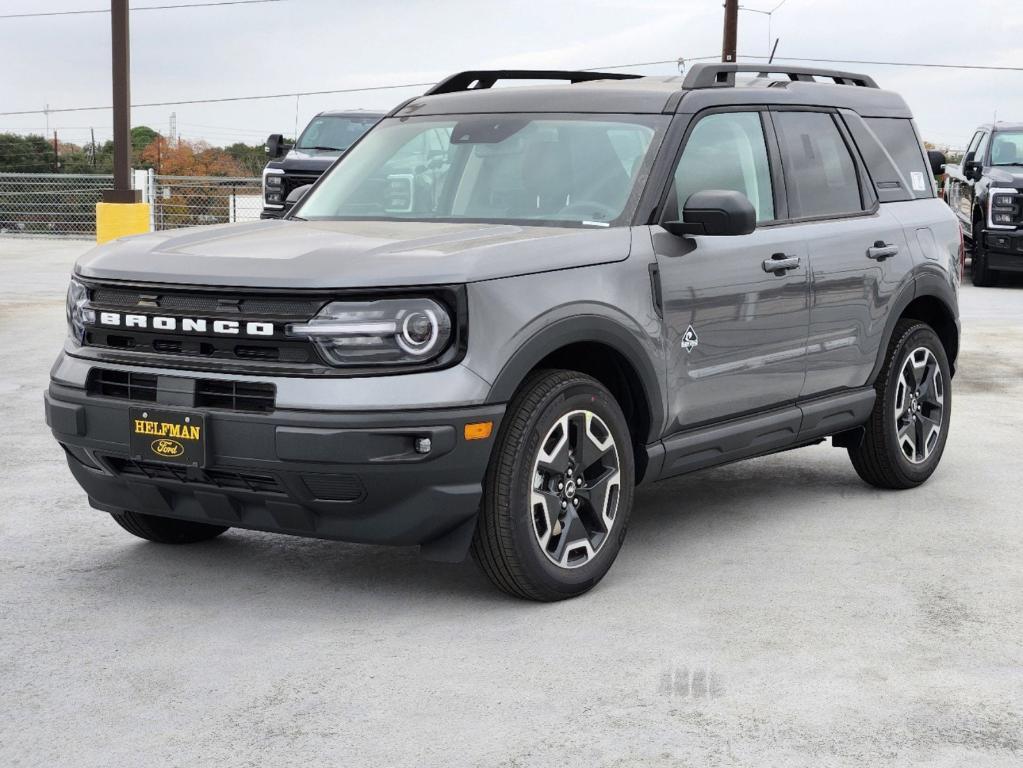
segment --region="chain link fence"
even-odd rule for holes
[[[150,177],[152,186],[147,201],[152,203],[153,229],[162,230],[199,225],[258,220],[262,205],[261,178],[184,177],[155,175]]]
[[[16,235],[42,237],[75,237],[86,238],[95,236],[95,205],[100,201],[102,190],[113,187],[113,177],[109,175],[0,173],[0,235]]]
[[[91,239],[95,237],[95,205],[101,201],[102,190],[113,188],[112,175],[0,173],[0,236]],[[133,175],[135,188],[142,191],[142,201],[151,204],[151,229],[162,230],[199,225],[257,220],[262,208],[261,178],[189,177],[165,176],[139,170]]]

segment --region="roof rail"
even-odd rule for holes
[[[562,70],[469,70],[452,75],[438,83],[424,93],[425,96],[471,90],[489,89],[499,80],[547,80],[568,81],[572,83],[611,79],[618,80],[641,77],[634,74]]]
[[[808,67],[771,64],[735,63],[695,63],[686,75],[682,85],[686,89],[694,89],[718,87],[735,87],[735,73],[753,72],[764,77],[773,73],[787,76],[791,81],[815,82],[815,78],[830,78],[835,84],[874,88],[879,87],[873,79],[866,75],[841,71]]]

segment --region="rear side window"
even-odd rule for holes
[[[803,218],[849,214],[863,211],[859,180],[853,158],[832,116],[828,113],[814,112],[783,111],[773,114],[779,138],[790,204],[790,213],[793,218]]]
[[[908,184],[909,189],[915,198],[933,197],[934,193],[928,166],[924,160],[923,152],[911,120],[895,118],[865,118],[865,121],[894,161],[900,173]]]

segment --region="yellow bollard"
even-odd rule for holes
[[[96,204],[96,238],[98,245],[123,236],[144,233],[150,231],[150,205],[146,203],[105,203],[101,202]]]

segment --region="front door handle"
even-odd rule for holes
[[[899,246],[892,244],[887,244],[883,241],[877,240],[872,247],[868,248],[867,253],[868,258],[880,261],[897,255],[899,251]]]
[[[771,272],[777,275],[783,274],[789,270],[798,269],[800,262],[800,258],[796,256],[792,256],[782,253],[776,253],[769,259],[763,261],[762,265],[764,272]]]

